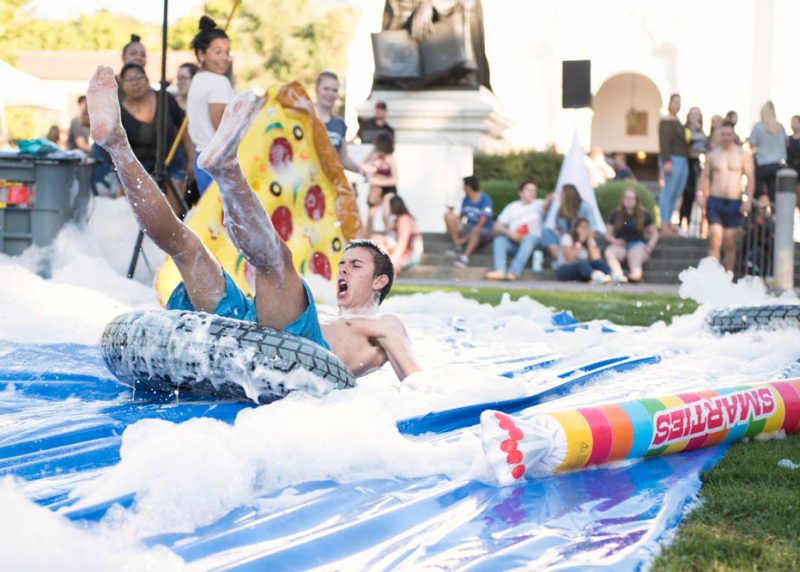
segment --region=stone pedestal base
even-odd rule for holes
[[[454,206],[457,213],[463,197],[463,177],[472,174],[473,149],[464,145],[441,145],[405,144],[401,143],[396,146],[395,153],[398,169],[398,193],[404,200],[422,232],[445,232],[444,217],[447,206]],[[369,189],[363,178],[346,170],[346,175],[357,191],[357,201],[364,222],[368,209],[366,200]],[[347,153],[360,164],[372,149],[372,145],[349,144]],[[380,212],[374,225],[376,231],[384,230]]]
[[[397,144],[463,145],[482,152],[501,152],[508,148],[502,134],[510,125],[510,121],[499,110],[499,102],[492,92],[482,87],[478,90],[373,91],[369,100],[356,108],[360,117],[373,117],[375,102],[381,100],[386,102],[388,109],[387,120],[394,127]]]

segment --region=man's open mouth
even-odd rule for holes
[[[338,293],[342,293],[346,291],[348,287],[346,282],[343,280],[339,280],[338,283]]]

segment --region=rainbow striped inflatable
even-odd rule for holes
[[[481,416],[482,445],[488,461],[501,484],[510,484],[521,479],[546,475],[620,460],[667,455],[739,440],[745,438],[782,431],[787,434],[800,431],[800,379],[789,380],[688,393],[537,414],[523,419],[492,410],[484,411]]]

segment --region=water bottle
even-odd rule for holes
[[[540,250],[535,250],[533,253],[533,259],[532,268],[534,272],[539,272],[543,271],[543,267],[544,253]]]

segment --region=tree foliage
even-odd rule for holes
[[[346,67],[347,51],[356,22],[356,11],[350,6],[324,6],[317,0],[243,0],[235,13],[228,30],[233,49],[239,57],[235,63],[235,73],[240,85],[252,85],[267,89],[271,84],[298,80],[308,89],[312,89],[317,74],[324,69],[342,74]],[[16,49],[65,50],[121,50],[133,33],[140,35],[148,51],[161,51],[161,26],[103,10],[69,21],[46,21],[33,18],[25,8],[31,4],[31,0],[1,0],[0,5],[0,58],[12,60]],[[234,0],[210,0],[205,2],[202,9],[179,19],[169,28],[168,44],[171,49],[187,50],[198,29],[199,18],[204,13],[215,19],[219,26],[224,26],[234,5]]]
[[[267,88],[272,84],[297,80],[310,91],[319,72],[325,70],[341,73],[345,70],[347,61],[347,49],[352,37],[357,15],[352,7],[325,8],[310,0],[245,0],[235,23],[235,31],[238,36],[241,52],[251,56],[237,67],[237,76],[246,83]]]
[[[29,4],[29,0],[3,0],[0,3],[0,58],[9,62],[14,63],[16,53],[21,43],[20,39],[23,34],[25,29],[25,25],[30,18],[28,14],[23,10],[26,5]]]

